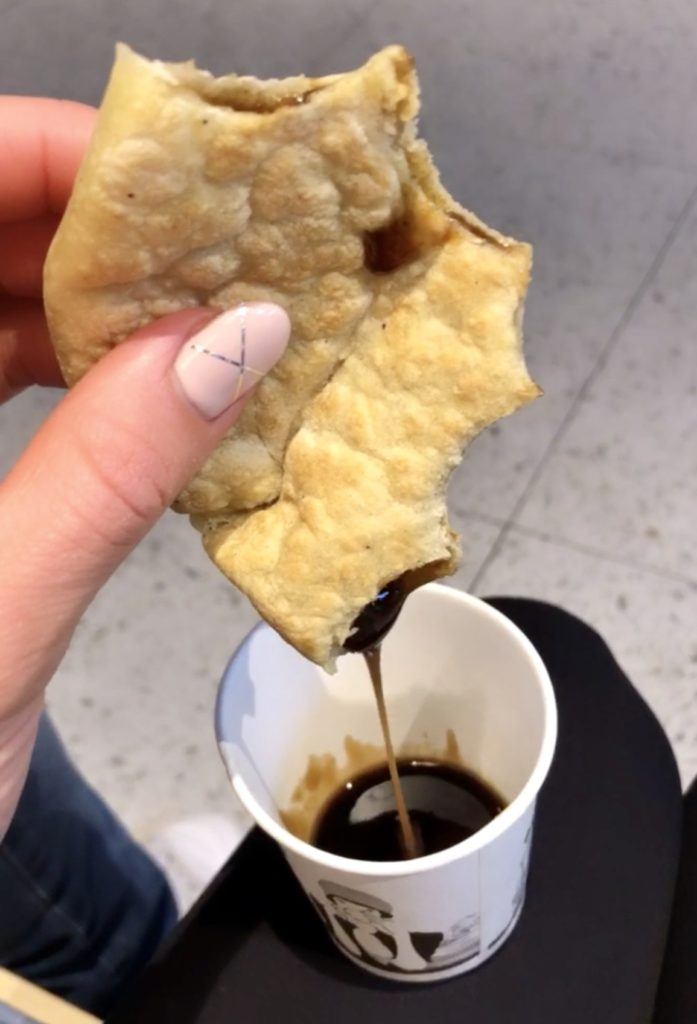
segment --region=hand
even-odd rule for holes
[[[0,97],[0,403],[30,384],[61,385],[63,381],[51,346],[42,306],[42,267],[48,247],[72,188],[73,181],[90,137],[96,114],[93,108],[77,103],[19,97]]]
[[[88,373],[51,414],[0,487],[0,840],[16,804],[30,755],[45,688],[64,653],[81,614],[103,583],[166,509],[242,411],[245,397],[232,402],[239,389],[237,367],[192,348],[191,337],[206,331],[201,347],[235,356],[242,317],[257,369],[268,371],[284,351],[290,328],[286,314],[278,307],[262,302],[219,314],[210,309],[187,310],[154,323],[121,344]],[[95,121],[95,110],[79,104],[43,99],[0,97],[0,402],[32,383],[56,385],[63,382],[51,347],[41,301],[42,265]]]

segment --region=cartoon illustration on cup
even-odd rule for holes
[[[392,906],[383,899],[334,882],[320,880],[319,884],[325,897],[324,901],[312,897],[313,904],[338,943],[351,955],[370,966],[400,973],[427,973],[448,968],[477,956],[480,951],[479,915],[470,914],[444,931],[400,931],[395,923]]]
[[[432,968],[443,969],[463,962],[479,955],[480,949],[480,929],[479,915],[471,914],[458,921],[443,934],[438,944],[430,955],[422,953]],[[418,938],[412,932],[412,941],[419,950]]]

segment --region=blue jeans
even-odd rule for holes
[[[99,1015],[104,1015],[129,980],[144,966],[176,919],[175,903],[164,876],[75,769],[47,717],[43,717],[27,780],[14,820],[0,848],[0,964],[51,991]]]

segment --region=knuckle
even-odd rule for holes
[[[79,458],[85,469],[86,484],[74,505],[83,518],[88,518],[91,531],[110,546],[127,547],[142,535],[166,509],[172,500],[166,482],[163,478],[163,460],[151,441],[139,436],[129,435],[120,426],[117,433],[111,430],[102,430],[99,435],[86,436],[78,434],[75,440]]]

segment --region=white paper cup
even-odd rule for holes
[[[363,658],[350,654],[339,659],[338,673],[331,677],[298,654],[264,623],[254,628],[234,655],[221,681],[216,716],[218,743],[236,793],[261,828],[280,844],[290,865],[341,952],[369,972],[395,981],[433,982],[471,970],[489,958],[512,933],[523,906],[536,798],[551,763],[556,738],[557,718],[553,690],[543,662],[524,634],[501,613],[478,599],[448,587],[430,584],[411,595],[383,647],[384,688],[396,749],[438,752],[444,747],[448,729],[454,732],[464,764],[496,789],[508,803],[503,811],[475,835],[446,850],[408,862],[370,862],[329,854],[292,835],[280,821],[311,754],[331,753],[342,763],[346,735],[374,744],[382,743],[375,702]]]

